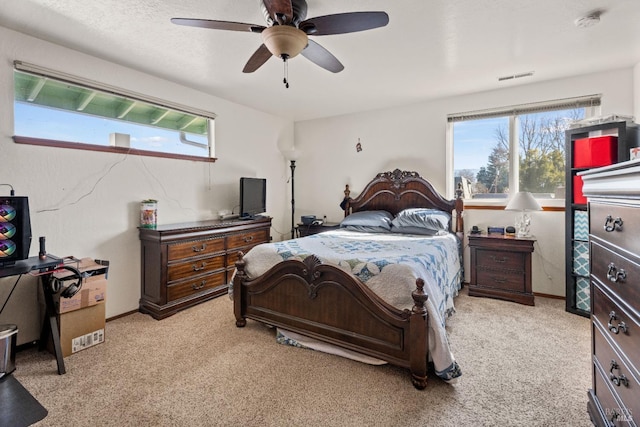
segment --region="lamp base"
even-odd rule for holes
[[[516,233],[516,237],[530,237],[531,235],[530,231],[531,217],[528,212],[522,211],[516,215],[515,223]]]

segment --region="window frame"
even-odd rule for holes
[[[596,116],[600,113],[602,94],[594,94],[579,97],[562,99],[483,110],[452,114],[447,115],[446,136],[446,195],[451,198],[456,197],[454,185],[454,152],[453,127],[456,122],[487,118],[505,117],[509,118],[509,153],[518,153],[518,155],[509,155],[509,188],[519,192],[519,125],[520,115],[578,108],[585,108],[585,119]],[[473,205],[480,207],[505,206],[508,198],[497,198],[495,199],[465,199],[465,206]],[[566,199],[557,199],[539,198],[538,201],[551,208],[564,207]]]
[[[207,121],[208,156],[202,156],[172,152],[166,152],[98,144],[32,137],[21,135],[14,135],[12,138],[15,143],[22,144],[60,148],[138,155],[152,157],[168,158],[212,163],[216,161],[214,137],[215,121],[216,115],[210,112],[153,97],[77,76],[16,60],[14,64],[14,72],[27,73],[92,90],[145,103],[157,107],[203,118]],[[13,97],[14,103],[17,102],[15,91]],[[91,117],[101,117],[92,113]]]

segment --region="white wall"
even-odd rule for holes
[[[0,103],[3,107],[0,117],[0,182],[13,184],[17,195],[29,196],[34,242],[31,247],[31,256],[38,252],[38,236],[46,236],[48,252],[60,256],[89,257],[110,260],[106,313],[110,317],[137,309],[140,292],[140,249],[137,227],[139,223],[140,201],[149,198],[159,199],[159,223],[164,224],[212,218],[218,210],[234,208],[238,204],[240,176],[265,177],[268,182],[268,214],[274,217],[272,233],[275,239],[280,239],[279,231],[289,234],[288,198],[287,191],[288,167],[277,146],[293,146],[293,122],[248,108],[148,75],[0,27]],[[217,163],[211,163],[24,145],[13,143],[13,60],[20,60],[216,113],[215,133]],[[0,188],[4,195],[9,189]]]
[[[297,163],[296,178],[296,198],[297,214],[327,215],[329,220],[340,220],[341,212],[338,206],[345,183],[350,184],[355,194],[379,172],[398,168],[416,171],[432,182],[437,190],[444,193],[446,185],[445,169],[446,155],[446,115],[454,113],[591,94],[602,93],[602,114],[633,114],[633,87],[634,69],[628,68],[619,70],[515,87],[506,86],[498,90],[425,102],[409,106],[295,123],[295,146],[303,153]],[[564,237],[564,212],[543,212],[534,214],[531,230],[537,237],[533,261],[533,292],[563,296],[565,292]],[[465,212],[465,229],[469,230],[472,225],[513,225],[513,214],[505,211],[470,210]],[[355,147],[359,138],[363,149],[359,154]]]

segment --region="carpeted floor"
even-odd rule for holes
[[[65,358],[67,374],[58,376],[54,356],[31,349],[17,353],[14,375],[50,413],[38,426],[445,426],[590,426],[586,410],[587,390],[590,386],[590,352],[589,319],[564,312],[564,301],[536,297],[535,308],[492,299],[468,297],[465,290],[456,300],[457,312],[449,321],[451,347],[464,373],[457,384],[449,385],[432,376],[425,391],[418,391],[412,386],[407,370],[390,366],[372,366],[326,354],[277,344],[272,330],[252,321],[244,328],[236,328],[230,299],[222,297],[187,310],[160,322],[138,313],[106,323],[106,342]]]

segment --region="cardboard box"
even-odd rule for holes
[[[574,162],[572,167],[576,168],[587,167],[597,167],[609,165],[617,162],[617,136],[598,136],[593,137],[578,139],[574,141]]]
[[[58,315],[58,323],[60,335],[60,343],[63,356],[66,357],[84,349],[92,347],[105,341],[105,303],[103,302],[92,306]],[[50,341],[48,348],[53,353],[53,347]]]
[[[102,260],[93,260],[89,258],[83,258],[74,263],[69,264],[81,272],[83,276],[81,289],[71,298],[62,298],[59,293],[54,295],[54,303],[56,307],[56,311],[61,314],[95,305],[106,300],[107,277],[109,262]],[[54,274],[54,277],[61,279],[71,276],[73,273],[67,270],[62,271]]]

